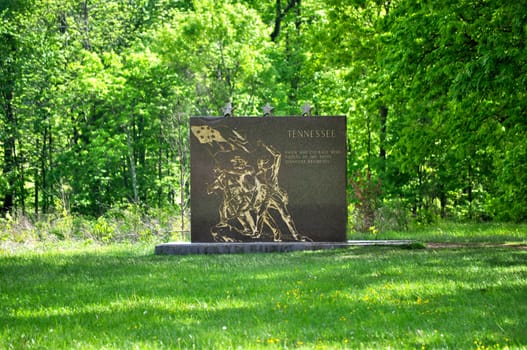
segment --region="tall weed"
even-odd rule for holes
[[[188,230],[181,231],[181,216],[174,212],[155,209],[144,209],[137,206],[128,206],[111,208],[105,215],[95,218],[86,217],[64,213],[57,215],[42,215],[37,219],[21,215],[13,217],[0,218],[0,242],[8,242],[17,244],[37,242],[50,243],[62,241],[85,241],[105,244],[123,242],[160,242],[172,240],[189,240]],[[188,226],[189,220],[186,220],[184,228]]]

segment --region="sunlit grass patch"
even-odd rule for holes
[[[527,244],[527,224],[499,223],[500,222],[477,223],[460,223],[447,221],[443,221],[433,225],[421,226],[416,226],[404,231],[390,231],[378,233],[375,237],[367,234],[359,233],[350,233],[348,239],[409,239],[424,242],[475,243],[497,243],[504,244],[508,243]]]
[[[132,245],[78,247],[59,250],[21,251],[0,256],[0,348],[117,349],[130,348],[153,349],[203,348],[234,349],[293,348],[297,349],[448,348],[490,349],[501,348],[521,349],[527,347],[527,303],[527,251],[501,247],[408,250],[396,248],[365,247],[342,250],[272,254],[187,256],[154,256],[153,247]]]

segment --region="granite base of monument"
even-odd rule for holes
[[[179,242],[172,242],[160,244],[155,247],[155,254],[160,255],[178,255],[201,254],[230,254],[253,253],[287,252],[300,251],[308,251],[334,249],[340,249],[359,246],[410,246],[415,242],[410,240],[350,240],[345,242],[264,242],[226,243],[201,243]]]

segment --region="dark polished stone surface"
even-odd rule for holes
[[[231,243],[246,242],[345,242],[347,220],[346,177],[346,118],[342,116],[323,117],[237,117],[231,118],[193,117],[190,122],[191,170],[191,239],[193,243],[204,242]]]

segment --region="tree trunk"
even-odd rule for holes
[[[137,177],[135,159],[133,149],[131,142],[130,132],[129,127],[126,127],[127,144],[130,167],[131,176],[132,180],[133,198],[133,202],[134,204],[138,204],[139,202],[137,186]]]
[[[382,164],[382,171],[384,172],[386,169],[386,150],[387,128],[387,123],[388,109],[386,106],[382,106],[379,111],[381,128],[380,131],[380,144],[379,157],[381,158]]]
[[[6,68],[2,67],[5,71],[6,80],[1,82],[0,91],[2,99],[5,119],[4,121],[5,127],[3,134],[5,138],[2,140],[4,151],[4,159],[2,173],[7,178],[8,186],[5,192],[0,208],[0,214],[3,216],[13,212],[15,198],[16,178],[15,174],[16,166],[15,140],[16,124],[15,116],[13,107],[14,93],[13,89],[15,84],[14,77],[14,62],[16,62],[16,55],[17,49],[16,40],[11,34],[5,34],[3,42],[6,43],[7,52],[6,56],[11,56],[11,63],[8,58],[6,63]]]
[[[25,177],[26,177],[24,165],[24,156],[15,154],[15,159],[17,179],[16,183],[17,187],[16,193],[18,194],[17,199],[17,204],[18,208],[23,216],[27,215],[26,214],[26,199],[27,195],[25,187]],[[20,145],[20,138],[17,143],[19,147],[14,148],[20,150],[23,148]]]
[[[37,220],[38,220],[39,216],[39,192],[41,184],[40,171],[42,171],[43,159],[42,155],[41,153],[40,160],[40,164],[41,168],[39,170],[38,166],[35,167],[34,178],[35,185],[34,196],[34,213]],[[41,148],[38,136],[36,138],[36,148],[37,150]]]
[[[276,0],[275,9],[275,21],[272,33],[271,34],[271,41],[276,42],[281,30],[281,25],[284,18],[291,9],[296,6],[300,7],[300,0],[290,0],[282,11],[281,0]]]
[[[158,208],[162,208],[163,187],[162,187],[163,165],[163,125],[164,121],[162,115],[160,115],[159,135],[158,140],[158,152],[157,173],[158,181],[160,185],[158,185],[157,194]]]
[[[91,51],[92,48],[90,38],[89,16],[88,5],[88,1],[84,0],[82,4],[82,18],[83,24],[82,22],[83,28],[82,27],[83,32],[83,36],[82,43],[84,49],[90,51]]]
[[[441,214],[440,214],[442,219],[445,219],[447,214],[446,213],[447,199],[447,195],[445,191],[444,186],[441,186],[440,191],[439,197],[440,201],[441,210]]]
[[[177,116],[178,124],[178,136],[177,143],[179,159],[179,188],[180,216],[181,224],[180,228],[182,234],[185,229],[185,191],[185,174],[186,166],[185,162],[187,151],[185,144],[184,138],[186,138],[186,134],[182,133],[182,118],[181,113],[178,112]]]

